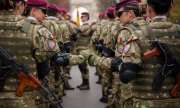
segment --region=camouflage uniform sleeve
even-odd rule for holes
[[[90,32],[91,32],[91,28],[90,25],[86,25],[88,24],[84,25],[80,28],[81,32],[81,35],[89,36]]]
[[[85,58],[81,55],[73,55],[69,53],[68,52],[69,64],[71,66],[78,65],[79,64],[83,64],[85,62]]]
[[[102,69],[106,70],[110,70],[111,64],[112,59],[111,58],[101,57],[95,54],[90,50],[84,50],[79,53],[86,59],[84,60],[88,60],[89,65],[92,66],[97,66],[101,68]]]
[[[116,56],[121,58],[123,61],[123,62],[127,63],[126,62],[136,63],[137,64],[141,63],[141,50],[139,45],[138,36],[137,38],[136,34],[131,33],[128,29],[124,29],[122,30],[121,30],[118,36],[117,41],[115,54]]]
[[[77,34],[76,28],[77,28],[75,25],[70,22],[69,21],[69,26],[70,34],[72,35],[73,34]]]
[[[37,25],[39,26],[36,26],[35,30],[37,30],[37,35],[33,36],[33,54],[34,58],[38,61],[36,62],[40,62],[47,59],[50,59],[54,54],[55,53],[59,51],[59,48],[57,42],[55,38],[52,34],[48,29],[41,25]]]
[[[49,20],[45,20],[43,23],[44,26],[47,27],[50,32],[57,38],[58,42],[61,41],[59,42],[63,42],[62,35],[62,33],[61,28],[60,30],[58,24],[54,21]]]
[[[62,23],[64,24],[60,24],[60,26],[59,26],[61,30],[62,34],[63,40],[65,43],[70,41],[70,33],[69,28],[66,23]]]
[[[96,28],[92,36],[91,41],[93,42],[97,42],[99,40],[100,34],[100,24],[98,24],[97,23]]]

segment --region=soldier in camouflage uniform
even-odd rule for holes
[[[79,28],[80,34],[80,36],[77,41],[76,46],[76,53],[79,54],[79,52],[85,49],[88,49],[89,43],[90,45],[91,32],[91,28],[88,22],[89,18],[90,18],[89,13],[85,12],[83,14],[82,12],[81,19],[83,23],[83,25]],[[89,82],[89,69],[87,67],[87,63],[85,62],[84,64],[80,65],[78,65],[80,71],[82,75],[82,84],[81,84],[78,86],[76,87],[79,88],[81,90],[86,90],[90,89]]]
[[[111,28],[114,24],[115,15],[114,12],[115,14],[115,9],[111,7],[109,7],[106,12],[107,18],[108,18],[108,22],[103,28],[102,32],[100,36],[100,41],[103,41],[103,47],[102,56],[107,57],[114,57],[115,53],[114,50],[115,48],[112,42]],[[101,82],[102,86],[102,97],[100,98],[100,102],[102,102],[107,103],[108,101],[109,89],[111,89],[112,85],[112,76],[111,71],[104,70],[100,71],[102,72],[102,78]]]
[[[55,22],[59,21],[59,19],[55,17],[57,16],[59,11],[58,9],[59,9],[56,5],[52,4],[48,4],[47,11],[47,15],[48,15],[44,21],[43,20],[43,24],[53,35],[54,36],[55,36],[59,43],[60,41],[61,43],[63,42],[62,38],[62,34],[60,28],[59,30],[59,25]],[[60,77],[61,70],[59,69],[61,68],[60,66],[58,71],[51,63],[51,71],[52,71],[48,76],[50,86],[52,87],[55,92],[56,93],[57,93],[59,99],[61,99],[62,95],[65,94],[63,87],[64,84],[61,78]],[[51,7],[54,7],[52,10]],[[54,10],[56,9],[57,11]]]
[[[111,69],[116,69],[120,71],[120,78],[121,82],[120,91],[120,106],[118,107],[127,108],[164,108],[173,107],[178,108],[180,104],[180,101],[178,93],[176,98],[172,98],[169,94],[175,82],[174,78],[171,73],[167,75],[161,90],[155,91],[152,88],[153,80],[155,76],[156,72],[160,66],[158,61],[154,58],[147,60],[142,59],[142,54],[151,48],[149,39],[155,38],[160,40],[168,44],[168,46],[174,46],[170,47],[175,55],[177,61],[180,59],[176,55],[178,52],[177,47],[179,39],[179,25],[171,23],[167,21],[166,16],[171,6],[171,0],[148,0],[148,12],[150,12],[150,18],[153,18],[152,23],[147,26],[146,22],[141,18],[137,18],[130,20],[132,15],[131,11],[137,9],[137,2],[130,0],[128,1],[124,1],[118,4],[117,7],[119,9],[117,14],[120,18],[120,21],[124,24],[129,24],[121,30],[118,39],[118,43],[116,56],[120,57],[122,60],[114,59],[110,59],[91,56],[89,60],[90,65],[95,63],[103,68],[110,69],[106,67],[111,64]],[[118,61],[121,65],[117,68]],[[139,66],[142,66],[140,71]],[[169,43],[171,39],[173,42]],[[127,10],[130,8],[131,10]],[[134,14],[137,13],[133,12]]]
[[[101,43],[99,39],[102,29],[106,23],[106,16],[104,12],[101,12],[99,15],[99,20],[96,24],[95,31],[94,31],[92,36],[91,39],[91,43],[93,44],[94,48],[94,49],[96,52],[96,54],[100,55],[102,51],[103,45],[102,41]],[[96,73],[94,74],[98,75],[98,79],[96,83],[99,84],[101,83],[102,73],[101,74],[101,69],[96,66]]]
[[[65,9],[61,8],[59,8],[59,13],[58,17],[60,21],[59,20],[59,24],[58,22],[60,28],[62,32],[62,36],[63,42],[60,46],[60,50],[63,52],[68,53],[70,53],[71,49],[71,36],[75,36],[76,35],[76,31],[73,27],[69,22],[65,20],[65,16],[67,12],[66,13]],[[71,67],[69,66],[65,66],[67,67],[63,67],[63,72],[66,77],[64,80],[67,82],[69,81],[67,80],[71,78],[70,75],[70,71]],[[70,86],[68,85],[70,84],[66,85],[65,84],[65,89],[68,90],[74,90],[74,88]]]
[[[153,80],[156,75],[156,73],[160,67],[160,64],[157,58],[153,57],[147,60],[142,59],[142,71],[140,71],[137,75],[137,79],[129,84],[131,87],[128,92],[122,91],[123,106],[123,107],[127,108],[131,107],[136,108],[143,108],[141,107],[148,108],[166,108],[171,107],[178,108],[180,104],[180,95],[178,95],[178,93],[176,98],[172,98],[170,94],[171,90],[175,83],[175,78],[172,72],[169,73],[166,77],[162,86],[162,90],[156,90],[152,89]],[[174,55],[174,57],[178,60],[176,61],[180,61],[179,55],[179,51],[178,47],[180,38],[179,37],[179,25],[169,22],[166,16],[167,14],[170,10],[172,2],[172,0],[147,0],[148,5],[147,10],[148,14],[149,12],[149,17],[152,19],[150,24],[141,31],[141,33],[140,33],[136,30],[135,34],[136,33],[138,33],[141,37],[142,35],[141,41],[141,45],[143,45],[141,49],[142,54],[143,53],[152,48],[148,40],[156,39],[162,43],[166,43]],[[126,88],[127,84],[124,88],[125,90]],[[126,95],[127,92],[130,95]]]
[[[29,62],[30,63],[23,64],[27,66],[28,66],[30,70],[31,72],[35,72],[35,65],[34,63],[33,65],[33,60],[28,57],[30,55],[29,51],[24,48],[23,46],[30,47],[24,42],[28,42],[29,39],[25,37],[25,34],[22,34],[20,30],[18,29],[22,26],[24,19],[21,15],[24,12],[25,2],[24,0],[14,0],[10,1],[6,0],[1,0],[0,3],[1,7],[0,12],[0,46],[5,49],[8,53],[14,57],[19,60],[20,63],[23,63],[23,60],[29,60]],[[19,82],[18,78],[16,74],[13,73],[16,71],[12,71],[4,78],[2,78],[2,72],[6,72],[9,71],[2,68],[8,66],[2,58],[0,59],[1,75],[1,80],[0,101],[0,107],[3,108],[35,108],[35,96],[33,92],[31,91],[26,91],[24,92],[22,97],[17,97],[15,92],[16,90],[16,86],[18,86]],[[21,51],[23,48],[23,51],[27,51],[28,52],[24,53]],[[26,59],[22,57],[23,55],[27,57]]]

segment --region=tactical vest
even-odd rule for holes
[[[108,32],[106,36],[104,38],[104,43],[106,48],[111,50],[114,51],[115,49],[115,43],[113,43],[113,38],[111,32],[112,34],[112,30],[111,29],[114,24],[115,26],[115,22],[113,21],[112,20],[108,26],[107,25],[108,29]]]
[[[134,32],[139,38],[139,43],[141,47],[142,56],[143,58],[143,53],[148,51],[152,49],[152,47],[150,43],[150,39],[153,37],[157,37],[156,38],[164,43],[166,43],[172,51],[178,61],[180,61],[180,51],[178,51],[178,49],[180,45],[180,39],[175,39],[176,37],[180,35],[179,30],[180,30],[177,26],[177,25],[171,23],[164,20],[158,20],[160,21],[152,22],[149,26],[145,27],[143,27],[139,24],[141,23],[132,23],[132,25],[128,25],[133,34]],[[137,75],[137,79],[131,82],[132,86],[132,96],[141,99],[161,99],[159,100],[171,98],[170,93],[170,92],[173,87],[175,83],[175,79],[172,75],[172,73],[168,75],[165,79],[161,90],[160,91],[156,91],[152,90],[152,84],[156,73],[160,67],[160,65],[158,59],[154,57],[151,58],[145,61],[142,57],[142,69]]]
[[[70,42],[70,33],[69,26],[70,26],[67,22],[63,21],[57,21],[57,25],[58,23],[60,30],[61,28],[62,34],[62,39],[64,43]]]
[[[61,28],[60,30],[58,23],[59,25],[59,21],[58,21],[54,19],[46,19],[43,23],[43,25],[47,28],[48,28],[49,31],[55,36],[58,41],[59,42],[63,43],[62,33]]]
[[[89,24],[85,24],[81,26],[88,26],[88,27],[90,30],[89,34],[88,35],[80,34],[79,39],[78,37],[77,44],[75,45],[80,46],[86,46],[90,44],[91,35],[91,28]]]
[[[22,18],[21,20],[20,20],[16,22],[1,22],[0,25],[0,46],[12,56],[19,64],[24,66],[27,68],[29,72],[33,72],[33,74],[36,70],[36,67],[35,62],[32,58],[31,53],[32,37],[31,36],[26,34],[23,30],[27,29],[27,31],[29,27],[28,26],[25,22],[24,25],[19,25],[19,22],[23,20]],[[12,70],[5,78],[5,79],[1,81],[4,81],[4,84],[0,86],[4,86],[2,91],[6,92],[9,91],[15,91],[20,81],[17,76],[17,74],[15,74],[15,70]],[[2,65],[5,66],[8,64],[4,64],[4,61],[2,61]]]

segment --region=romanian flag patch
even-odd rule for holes
[[[48,46],[51,50],[55,49],[56,46],[56,42],[55,42],[51,40],[48,41]]]

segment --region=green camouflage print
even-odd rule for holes
[[[35,62],[32,58],[31,55],[31,36],[27,36],[26,34],[21,31],[23,27],[24,22],[24,18],[18,13],[11,11],[0,11],[0,46],[10,54],[13,58],[17,60],[17,61],[20,65],[24,65],[28,70],[30,72],[35,74],[36,69]],[[22,97],[17,97],[16,94],[16,89],[19,85],[20,81],[16,73],[15,75],[15,72],[17,71],[11,71],[6,77],[4,80],[4,85],[1,85],[2,87],[0,95],[0,107],[3,108],[35,108],[35,96],[32,90],[28,88],[29,90],[29,92],[28,93],[26,88],[24,92]],[[0,66],[1,68],[3,63],[0,59],[1,63],[0,62],[1,66]],[[2,78],[1,81],[3,81]],[[28,61],[26,62],[23,61]]]

